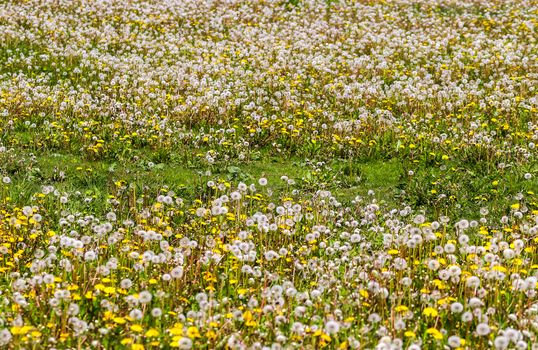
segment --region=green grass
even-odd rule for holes
[[[289,192],[290,186],[280,178],[284,175],[296,182],[293,188],[304,194],[321,189],[330,190],[342,203],[349,203],[358,196],[365,197],[372,195],[382,203],[395,207],[403,202],[435,215],[445,215],[451,213],[476,218],[481,207],[492,204],[501,214],[509,211],[516,195],[521,192],[530,195],[538,192],[538,182],[522,178],[524,173],[537,173],[538,165],[531,163],[522,168],[499,169],[488,167],[484,168],[482,163],[460,165],[454,163],[422,162],[414,171],[412,176],[407,173],[408,164],[403,159],[395,158],[387,160],[375,159],[363,162],[335,159],[320,162],[297,157],[286,158],[273,156],[263,151],[260,159],[247,162],[230,161],[209,165],[187,163],[179,157],[168,155],[173,161],[153,164],[140,150],[138,160],[89,160],[70,153],[44,152],[27,153],[20,151],[3,160],[2,168],[11,177],[15,185],[10,188],[12,200],[22,205],[45,185],[54,185],[58,191],[91,194],[95,199],[94,206],[101,207],[106,206],[108,195],[115,192],[116,182],[123,181],[134,187],[137,192],[153,196],[164,190],[171,190],[188,198],[195,199],[201,197],[207,181],[221,178],[233,182],[256,183],[261,176],[267,178],[277,197]],[[447,197],[439,198],[438,193],[444,193]],[[528,204],[533,208],[538,206],[532,202]]]

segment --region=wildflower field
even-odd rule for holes
[[[538,349],[538,0],[0,0],[0,349],[391,349]]]

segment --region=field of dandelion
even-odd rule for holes
[[[538,0],[0,0],[0,349],[135,349],[538,349],[538,112]]]

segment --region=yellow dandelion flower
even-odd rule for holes
[[[426,331],[426,335],[427,334],[431,335],[434,339],[439,340],[443,339],[443,334],[438,330],[434,328],[430,328]]]
[[[154,337],[156,337],[160,335],[159,331],[153,328],[151,329],[149,329],[145,334],[145,336],[149,338]]]
[[[409,310],[410,309],[406,306],[404,305],[400,305],[396,307],[395,306],[395,311],[398,312],[404,312]]]
[[[427,316],[428,317],[436,317],[438,316],[438,312],[435,308],[431,307],[428,307],[423,310],[423,315]]]
[[[113,318],[113,321],[118,324],[125,324],[126,322],[125,318],[121,317],[117,317]]]
[[[187,332],[187,336],[192,339],[195,338],[200,338],[201,336],[199,332],[197,327],[193,326],[189,327],[188,326]]]
[[[130,338],[125,338],[123,339],[119,342],[123,345],[129,345],[133,343],[133,340]]]
[[[130,329],[135,332],[142,332],[143,328],[141,325],[135,324],[131,326]]]

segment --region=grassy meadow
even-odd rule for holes
[[[248,0],[0,0],[0,349],[380,349],[538,349],[538,1],[532,0]]]

